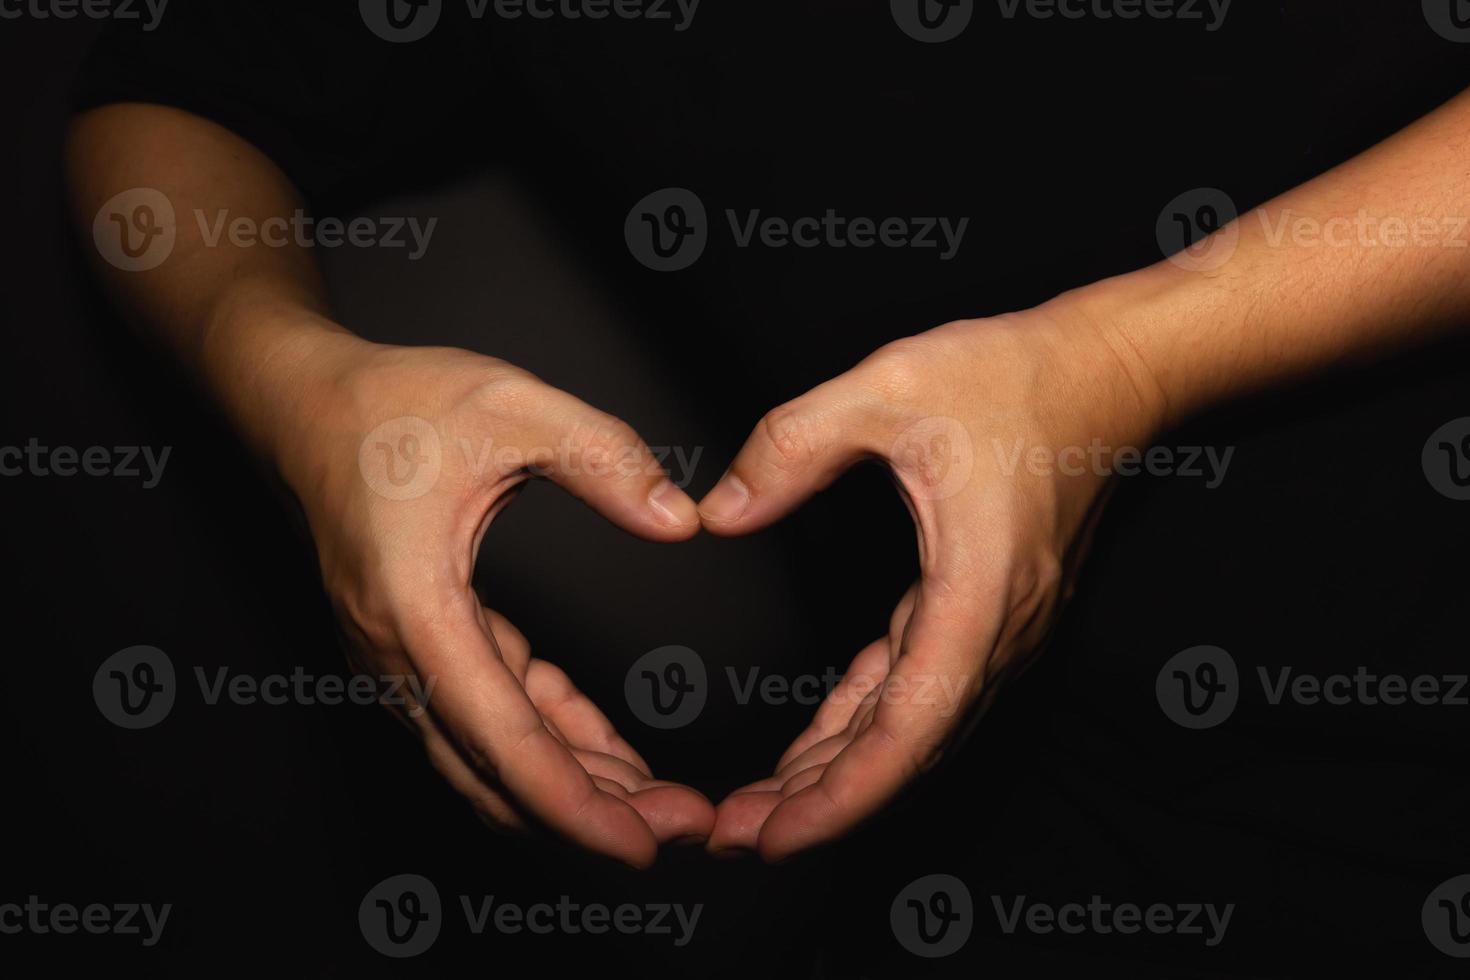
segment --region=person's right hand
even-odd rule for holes
[[[460,349],[383,347],[338,333],[307,360],[304,375],[313,385],[294,432],[275,447],[282,474],[303,505],[319,555],[322,575],[358,670],[373,677],[418,677],[429,702],[400,711],[421,737],[433,764],[486,820],[499,827],[542,825],[580,845],[641,868],[653,862],[660,841],[707,838],[715,820],[711,802],[690,787],[654,780],[646,763],[558,667],[532,657],[525,637],[503,617],[483,607],[470,582],[478,549],[488,525],[530,476],[545,475],[621,527],[648,540],[673,541],[690,538],[701,526],[693,503],[669,478],[631,427],[507,363]]]

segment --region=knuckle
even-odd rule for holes
[[[916,400],[932,382],[933,351],[931,343],[916,336],[893,341],[875,351],[864,363],[863,376],[870,391],[880,400],[886,403],[904,405]]]
[[[792,405],[783,405],[766,413],[758,427],[772,451],[770,458],[780,468],[796,468],[810,461],[820,450],[815,429],[808,415]]]
[[[632,475],[640,454],[641,442],[631,426],[617,417],[604,413],[598,413],[574,424],[567,435],[568,447],[588,474],[598,476]]]
[[[506,419],[522,417],[531,411],[539,401],[543,387],[540,381],[527,372],[506,365],[481,372],[472,385],[468,401],[473,409],[497,419]]]
[[[572,441],[580,448],[616,449],[637,441],[632,429],[627,423],[616,417],[605,413],[596,413],[590,417],[578,421],[572,428]]]

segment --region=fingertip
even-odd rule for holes
[[[750,488],[735,473],[727,473],[699,503],[697,512],[705,528],[713,533],[735,533],[734,527],[748,512],[751,501]]]
[[[755,851],[763,862],[769,865],[780,865],[790,859],[796,852],[797,848],[792,846],[791,842],[783,839],[777,839],[770,835],[762,833],[758,839]]]
[[[645,853],[641,852],[634,857],[624,857],[621,861],[633,870],[641,872],[650,869],[657,860],[657,848],[652,848]]]
[[[644,832],[632,840],[627,841],[620,858],[634,870],[644,871],[653,866],[658,856],[658,842],[652,831],[645,825]],[[641,815],[637,818],[642,821]]]
[[[845,832],[849,828],[817,782],[784,798],[760,827],[755,849],[767,864],[780,864],[802,851],[821,844]]]
[[[696,533],[701,524],[700,515],[693,500],[668,478],[664,477],[650,491],[647,498],[648,507],[656,522],[666,530],[683,533],[687,536]]]
[[[759,791],[738,791],[722,801],[716,809],[716,820],[707,845],[708,853],[718,857],[735,857],[755,851],[757,838],[764,822],[781,801],[780,791],[763,790]]]
[[[631,794],[628,801],[640,814],[658,841],[667,843],[697,837],[701,843],[708,839],[715,825],[716,816],[713,804],[692,788],[670,783],[660,783]]]
[[[570,823],[558,828],[564,836],[588,849],[619,861],[637,870],[647,870],[657,859],[658,841],[639,810],[628,801],[598,789],[588,804],[577,810]]]

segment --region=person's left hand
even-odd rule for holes
[[[708,847],[713,852],[752,849],[771,861],[840,836],[868,817],[935,760],[963,718],[1040,645],[1064,598],[1101,504],[1108,474],[1090,445],[1145,447],[1164,409],[1152,378],[1090,300],[1072,293],[1024,313],[953,323],[887,345],[852,369],[764,416],[726,474],[699,505],[705,528],[718,535],[743,535],[771,525],[863,458],[888,465],[916,524],[921,576],[894,610],[887,634],[865,648],[777,764],[773,775],[737,790],[721,803]]]

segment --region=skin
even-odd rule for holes
[[[1054,452],[1101,443],[1140,448],[1202,407],[1339,363],[1425,340],[1470,317],[1470,251],[1453,222],[1470,210],[1466,157],[1470,98],[1463,94],[1379,146],[1248,214],[1173,260],[1072,291],[1028,311],[950,323],[885,346],[857,366],[768,414],[699,509],[666,481],[628,427],[506,363],[464,351],[383,347],[360,340],[332,321],[312,259],[301,248],[206,247],[190,219],[181,218],[174,252],[160,268],[135,274],[99,267],[124,309],[173,348],[303,503],[321,559],[324,582],[361,670],[437,677],[428,711],[413,723],[436,767],[497,826],[543,825],[585,847],[643,867],[663,840],[707,837],[712,852],[756,851],[774,861],[849,833],[934,762],[960,729],[1039,648],[1071,588],[1110,485],[1107,470],[1014,465],[1015,446]],[[482,532],[530,475],[549,477],[627,530],[658,541],[750,533],[781,519],[862,458],[884,461],[915,518],[922,576],[897,604],[887,634],[866,647],[770,776],[732,793],[717,809],[688,787],[654,781],[639,757],[556,668],[531,658],[523,636],[476,597],[469,583]],[[287,180],[268,159],[220,127],[158,106],[115,105],[78,117],[68,146],[68,175],[78,224],[85,230],[108,197],[132,186],[159,188],[184,216],[197,207],[261,220],[290,215],[299,203]],[[426,421],[445,450],[433,488],[409,501],[385,497],[358,456],[381,422],[407,415]],[[1353,221],[1362,210],[1376,219],[1435,220],[1438,240],[1400,244],[1386,225],[1375,245],[1341,229],[1331,241],[1299,232],[1296,219]],[[484,465],[462,445],[508,447]]]
[[[1383,143],[1242,217],[1172,260],[1064,294],[1034,309],[989,319],[960,321],[890,344],[852,369],[764,416],[724,478],[699,505],[710,533],[740,536],[779,520],[861,458],[886,462],[915,519],[922,576],[896,606],[888,633],[857,654],[848,673],[768,775],[723,800],[708,847],[716,853],[753,850],[774,861],[848,833],[935,761],[968,713],[982,709],[1000,683],[1037,651],[1070,590],[1109,482],[1090,466],[1038,467],[1014,463],[1014,446],[1041,447],[1051,453],[1092,443],[1148,449],[1154,437],[1208,405],[1346,361],[1426,339],[1470,320],[1470,96],[1464,93]],[[1360,211],[1372,217],[1367,235],[1357,231]],[[1410,231],[1402,237],[1388,219],[1403,220]]]
[[[693,502],[670,482],[641,439],[627,425],[503,361],[456,349],[395,347],[364,342],[331,320],[317,268],[303,248],[208,246],[191,213],[223,210],[258,221],[294,214],[301,201],[271,161],[226,130],[188,114],[155,106],[119,105],[95,110],[76,119],[68,145],[69,180],[79,221],[90,235],[91,217],[118,190],[146,185],[164,192],[180,217],[174,250],[157,269],[135,273],[99,266],[121,304],[140,324],[172,346],[300,502],[317,548],[323,580],[356,668],[373,677],[413,675],[435,684],[426,710],[402,712],[433,764],[488,822],[501,828],[543,827],[586,849],[644,868],[654,861],[660,842],[705,839],[713,825],[713,804],[689,787],[654,779],[646,763],[557,667],[531,656],[528,641],[508,620],[483,606],[470,583],[483,534],[528,478],[549,478],[627,531],[658,542],[688,539],[700,528]],[[401,433],[374,436],[382,422],[407,417],[421,420],[439,446],[437,476],[419,494],[396,500],[378,444],[402,450]]]

